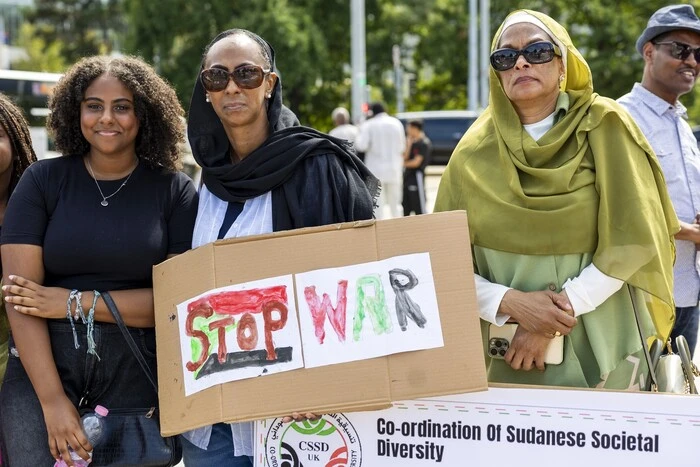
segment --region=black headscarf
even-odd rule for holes
[[[282,104],[281,80],[278,75],[267,109],[270,134],[263,144],[238,163],[232,163],[230,155],[230,143],[220,120],[209,103],[205,101],[205,91],[198,74],[195,84],[189,109],[188,134],[194,157],[202,168],[202,179],[208,190],[222,200],[230,202],[243,202],[272,190],[273,197],[273,226],[275,231],[333,222],[343,222],[370,218],[379,192],[379,182],[356,155],[351,145],[345,141],[300,125],[294,113]],[[274,50],[263,38],[244,30],[232,29],[223,32],[214,39],[207,49],[220,40],[235,33],[243,33],[257,42],[270,55],[271,67],[275,69]],[[318,186],[318,197],[299,196],[305,187],[294,186],[301,182]],[[340,204],[318,199],[315,206],[313,199],[324,195],[344,198]],[[310,218],[309,213],[317,213],[318,220]],[[328,181],[328,176],[341,179]],[[204,66],[203,57],[200,73]]]

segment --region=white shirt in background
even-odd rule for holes
[[[354,143],[356,139],[359,129],[355,126],[351,124],[343,124],[336,127],[329,131],[329,135],[337,138],[344,139],[352,143]]]
[[[356,150],[365,153],[365,163],[369,170],[381,181],[396,181],[401,182],[403,174],[403,156],[406,144],[405,131],[402,123],[396,118],[382,112],[361,125],[355,142]]]

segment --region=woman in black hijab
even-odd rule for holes
[[[347,142],[300,125],[295,115],[282,104],[281,82],[275,70],[273,49],[265,40],[247,30],[231,29],[219,34],[205,50],[200,73],[195,85],[190,106],[188,134],[194,157],[203,169],[199,209],[192,243],[194,247],[220,239],[372,218],[379,187],[378,181],[361,162]],[[209,466],[252,466],[253,444],[252,424],[218,424],[184,434],[184,460],[187,467]]]

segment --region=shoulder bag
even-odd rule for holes
[[[678,336],[675,340],[679,354],[672,353],[670,338],[666,343],[667,353],[662,355],[664,344],[661,339],[656,338],[649,349],[641,328],[636,298],[633,292],[628,286],[637,325],[649,370],[651,387],[643,388],[655,392],[660,392],[682,394],[698,394],[698,387],[700,387],[700,372],[691,359],[691,353],[687,341],[684,336]]]
[[[169,467],[178,464],[182,457],[182,451],[177,437],[161,437],[157,407],[138,409],[121,409],[108,407],[110,413],[105,419],[107,427],[104,440],[94,447],[93,456],[93,465],[108,466],[136,466]],[[157,393],[157,386],[154,378],[141,352],[134,341],[109,293],[105,292],[101,295],[120,329],[126,341],[146,376]]]

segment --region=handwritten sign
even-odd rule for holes
[[[265,279],[214,289],[177,305],[180,330],[180,341],[186,396],[217,384],[305,367],[309,368],[377,357],[402,352],[440,347],[444,345],[429,253],[393,257],[385,260]]]
[[[304,297],[299,301],[300,323],[306,368],[309,368],[370,358],[408,351],[439,347],[443,346],[441,326],[429,253],[396,256],[385,260],[342,267],[317,270],[295,275],[297,297]]]
[[[177,305],[180,330],[180,340],[186,396],[217,384],[295,369],[303,367],[292,275],[288,275],[224,287],[212,290]]]

